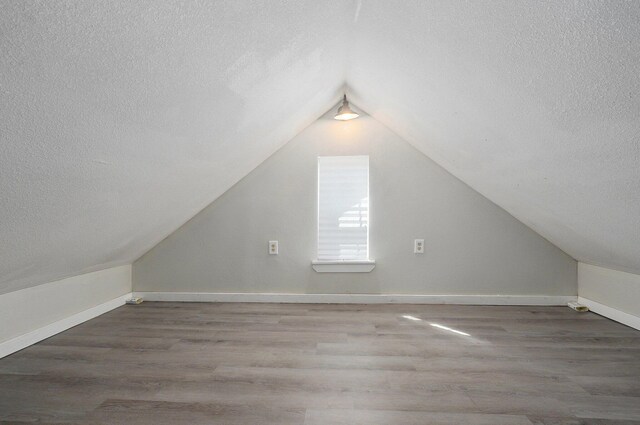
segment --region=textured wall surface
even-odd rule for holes
[[[206,206],[336,102],[345,81],[358,104],[445,168],[574,257],[591,263],[640,273],[640,97],[640,1],[531,2],[527,1],[330,1],[264,2],[235,0],[210,2],[148,1],[0,1],[0,293],[80,273],[132,262]]]
[[[372,118],[366,116],[350,122],[335,122],[330,113],[309,127],[194,218],[133,264],[134,291],[334,293],[528,295],[577,295],[576,261],[444,170]],[[311,269],[311,260],[316,258],[317,224],[317,159],[318,155],[370,155],[370,255],[378,263],[371,273],[317,273]],[[425,255],[413,254],[414,238],[425,238]],[[279,240],[279,256],[267,255],[268,240]]]
[[[347,80],[356,103],[441,165],[578,260],[640,273],[640,30],[640,1],[561,1],[539,2],[517,0],[491,1],[362,1],[357,20],[353,26]]]
[[[0,248],[0,293],[116,264],[132,262],[220,195],[337,101],[344,78],[343,49],[339,39],[344,34],[347,1],[255,2],[233,0],[204,2],[154,1],[0,1]]]

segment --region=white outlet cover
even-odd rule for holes
[[[414,242],[414,253],[420,254],[424,253],[424,239],[415,239]]]
[[[277,255],[278,253],[278,241],[269,241],[269,246],[268,250],[270,255]]]

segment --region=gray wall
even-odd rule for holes
[[[203,211],[133,264],[134,291],[328,293],[569,295],[577,294],[576,262],[572,258],[447,172],[371,117],[365,116],[351,122],[337,122],[327,114],[301,133]],[[370,155],[371,256],[378,264],[372,273],[317,274],[310,265],[316,254],[317,155]],[[425,255],[413,255],[414,238],[425,238]],[[280,255],[267,255],[267,241],[280,240]]]

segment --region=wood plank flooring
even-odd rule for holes
[[[580,314],[564,307],[522,307],[411,305],[350,305],[159,303],[145,303],[138,306],[125,306],[0,360],[0,423],[99,424],[276,424],[280,425],[377,424],[458,424],[515,425],[640,424],[640,332],[591,313]]]

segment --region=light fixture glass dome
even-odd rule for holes
[[[334,119],[344,121],[354,119],[360,116],[359,114],[352,110],[350,107],[345,94],[343,98],[343,104],[339,107]]]

